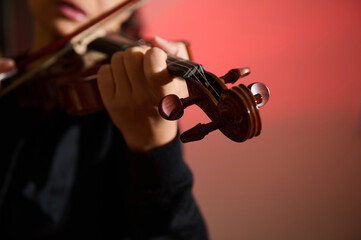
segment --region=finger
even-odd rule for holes
[[[145,78],[143,67],[144,55],[146,51],[146,48],[138,47],[134,47],[127,49],[124,53],[124,64],[130,84],[132,88],[132,94],[137,98],[143,98],[147,93],[148,84]]]
[[[150,49],[145,53],[144,60],[144,73],[149,85],[152,86],[161,86],[170,82],[171,80],[172,79],[167,70],[167,63],[166,65],[167,54],[162,50],[159,48],[155,47]]]
[[[114,98],[115,94],[115,81],[113,75],[112,70],[110,65],[102,65],[98,71],[97,76],[97,82],[100,93],[104,103],[106,103],[110,101]]]
[[[113,55],[111,59],[111,69],[112,69],[115,86],[115,95],[118,96],[124,96],[124,98],[126,98],[130,97],[132,91],[132,87],[125,68],[124,57],[124,52],[118,52],[114,54]]]
[[[159,37],[154,37],[151,42],[153,47],[158,47],[170,54],[186,59],[189,59],[188,52],[185,44],[181,42],[171,42],[166,40]]]
[[[8,72],[9,71],[15,68],[15,64],[14,60],[7,58],[0,58],[0,73]]]

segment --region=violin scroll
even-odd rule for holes
[[[265,105],[268,101],[270,94],[268,87],[262,83],[252,83],[247,87],[242,84],[234,86],[229,89],[223,83],[234,83],[240,78],[244,77],[250,74],[250,68],[231,69],[227,74],[219,78],[207,72],[201,74],[197,73],[196,78],[203,74],[207,79],[200,81],[196,81],[192,78],[186,79],[190,94],[189,98],[181,99],[174,95],[165,96],[161,101],[159,105],[159,112],[162,117],[168,120],[176,120],[182,117],[186,107],[195,104],[199,106],[208,116],[212,121],[204,125],[200,123],[181,134],[180,138],[182,142],[188,142],[201,140],[209,133],[218,129],[226,136],[230,139],[236,142],[242,142],[259,135],[261,131],[261,120],[259,112],[259,108]],[[213,83],[212,90],[216,89],[221,90],[211,95],[207,83]],[[216,82],[220,86],[213,86]],[[198,69],[201,69],[198,65]]]

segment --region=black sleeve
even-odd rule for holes
[[[177,137],[171,143],[147,153],[138,153],[128,152],[130,184],[128,191],[128,197],[127,201],[129,205],[127,211],[129,222],[129,228],[133,239],[198,239],[196,240],[208,239],[206,228],[201,215],[191,192],[193,181],[192,175],[188,167],[183,160],[180,144]]]

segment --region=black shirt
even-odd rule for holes
[[[113,124],[106,112],[83,116],[69,116],[59,109],[44,114],[40,108],[20,107],[14,97],[10,95],[0,99],[0,127],[0,141],[1,225],[1,239],[25,238],[36,239],[63,239],[67,237],[83,237],[94,239],[116,238],[121,239],[208,239],[205,226],[191,192],[192,182],[192,175],[182,158],[180,143],[177,138],[167,145],[146,153],[135,153],[128,150],[122,136]]]

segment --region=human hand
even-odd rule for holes
[[[0,74],[3,73],[9,72],[10,71],[14,69],[15,68],[15,64],[14,60],[7,58],[0,58]],[[0,82],[0,91],[1,89],[1,80]]]
[[[0,73],[4,73],[12,70],[15,68],[15,64],[14,60],[7,58],[0,58]]]
[[[174,139],[177,133],[177,122],[163,119],[158,112],[158,104],[163,97],[169,94],[175,94],[181,97],[187,97],[188,93],[185,80],[171,76],[168,72],[166,62],[167,57],[166,52],[173,55],[184,58],[188,58],[188,56],[185,45],[179,42],[169,42],[156,37],[152,41],[152,47],[136,47],[130,48],[123,52],[116,53],[112,56],[111,63],[107,65],[103,65],[98,72],[98,84],[103,102],[113,122],[122,133],[130,150],[144,152],[166,144]]]

